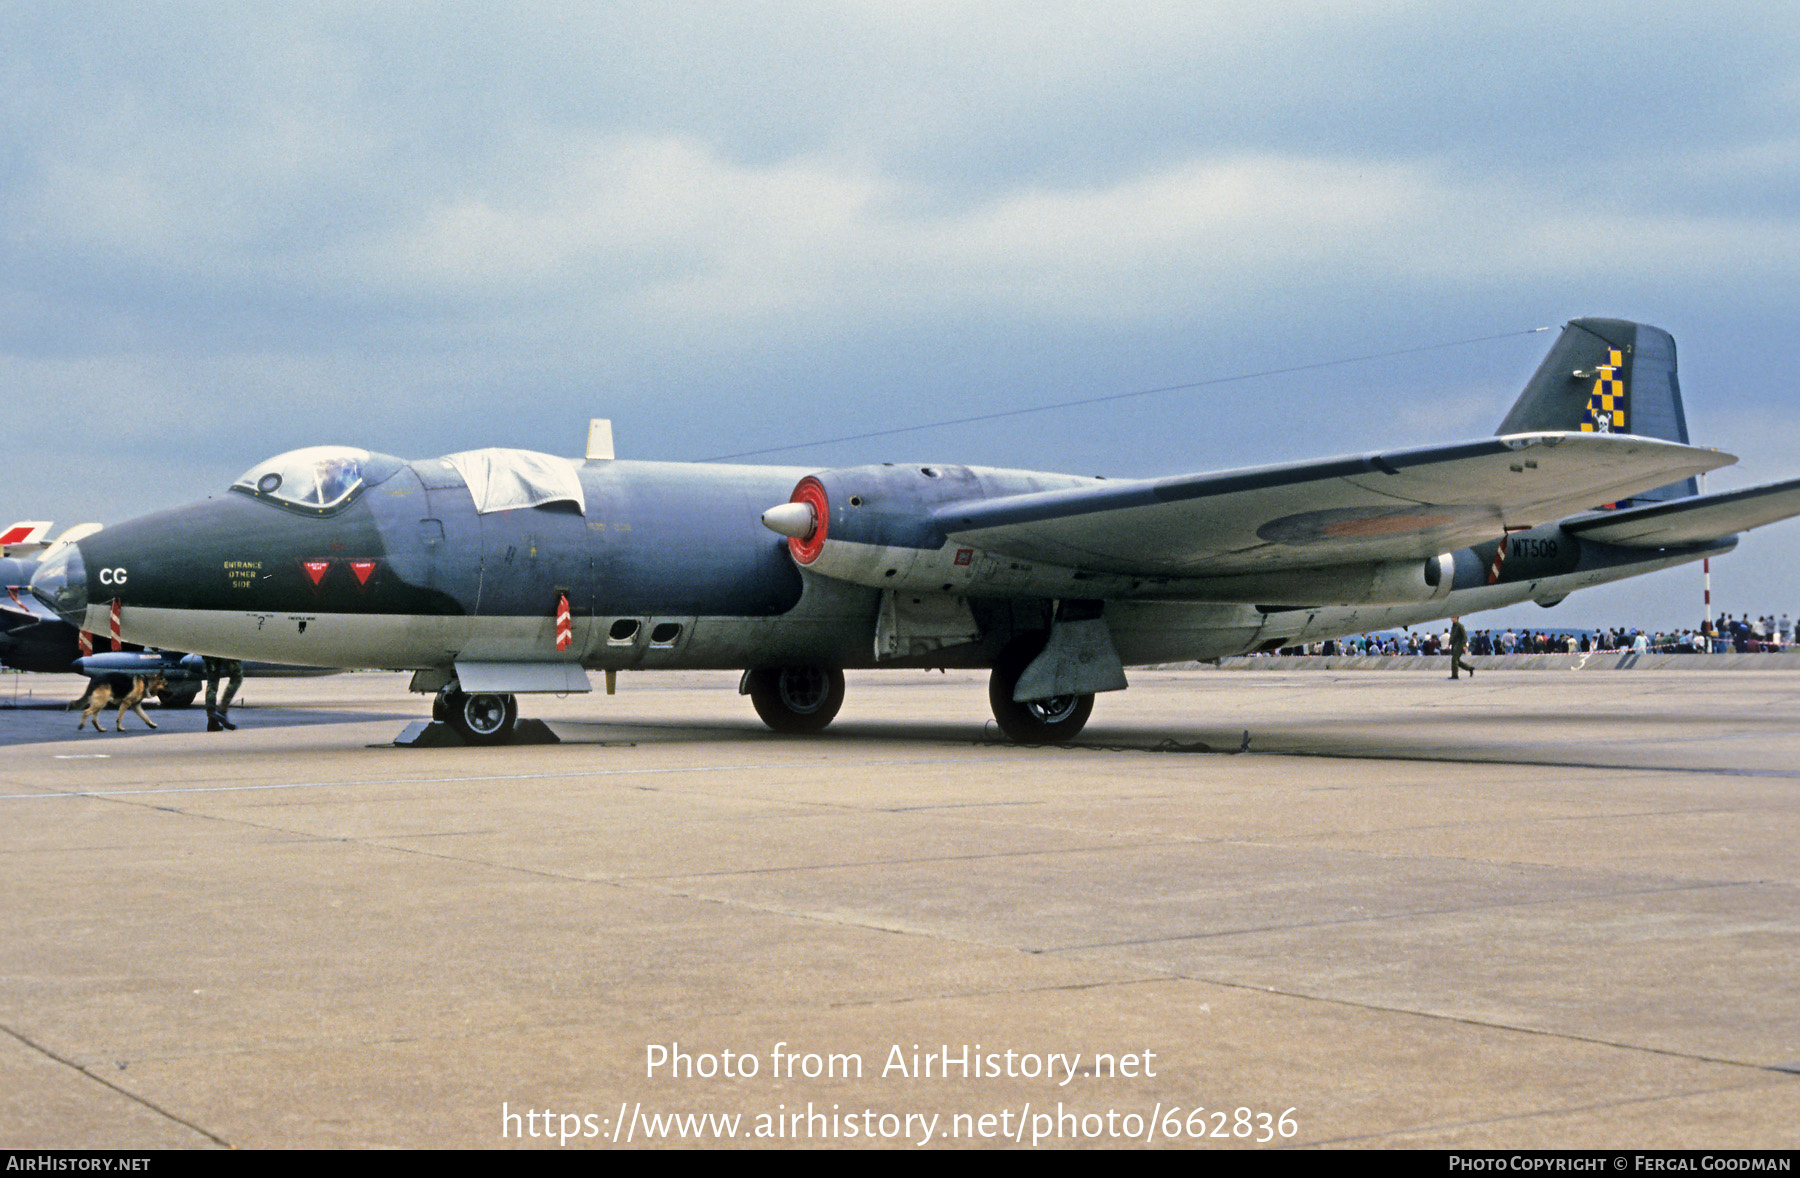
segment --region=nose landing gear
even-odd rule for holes
[[[841,707],[845,691],[843,672],[835,667],[814,664],[750,670],[745,677],[743,690],[749,695],[759,716],[770,729],[785,734],[806,734],[821,731],[831,722]]]
[[[505,742],[512,733],[517,719],[517,700],[512,694],[482,693],[467,693],[454,689],[445,689],[438,694],[433,706],[433,719],[447,722],[468,745],[493,745]]]

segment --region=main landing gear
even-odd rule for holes
[[[753,669],[746,674],[745,687],[760,718],[771,730],[786,734],[809,734],[823,730],[840,710],[845,692],[843,671],[835,667],[811,664],[785,667]]]
[[[470,694],[457,690],[447,689],[439,692],[433,706],[433,719],[447,722],[469,745],[494,745],[504,742],[511,733],[517,720],[517,703],[513,694],[481,693]]]
[[[1036,632],[1015,640],[1003,650],[990,678],[990,704],[1003,735],[1021,744],[1051,744],[1072,741],[1087,723],[1094,705],[1094,694],[1069,694],[1018,703],[1012,697],[1022,673],[1043,649],[1048,635]],[[817,664],[752,669],[745,674],[741,690],[749,696],[763,722],[774,731],[786,734],[808,734],[821,731],[834,719],[843,702],[845,687],[843,672],[835,667]]]
[[[1073,740],[1087,722],[1094,706],[1094,694],[1070,694],[1029,701],[1015,701],[1013,695],[1022,673],[1043,649],[1047,635],[1032,634],[1017,638],[1004,649],[992,672],[989,689],[990,705],[1001,732],[1010,740],[1023,744],[1055,744]]]

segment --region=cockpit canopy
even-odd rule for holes
[[[377,485],[396,473],[403,464],[399,459],[357,448],[338,446],[314,446],[287,452],[253,466],[235,481],[230,489],[306,511],[324,514],[348,504],[363,487]]]

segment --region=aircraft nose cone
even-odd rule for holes
[[[60,615],[78,626],[82,624],[88,602],[87,573],[79,545],[73,542],[54,548],[40,564],[30,581],[29,588],[35,597]]]

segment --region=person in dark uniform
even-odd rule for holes
[[[242,682],[242,663],[236,660],[206,657],[204,661],[206,674],[206,693],[207,731],[235,730],[236,725],[230,722],[227,715],[231,702]],[[217,694],[221,677],[227,680],[222,698]]]
[[[1452,660],[1450,679],[1458,679],[1459,668],[1467,671],[1472,679],[1475,668],[1464,659],[1468,644],[1468,634],[1459,617],[1453,617],[1450,633],[1450,645]]]

